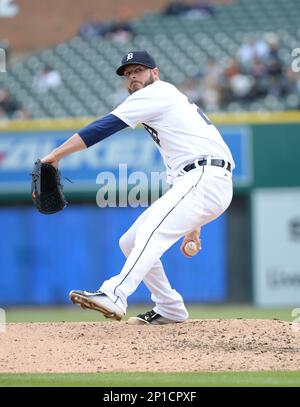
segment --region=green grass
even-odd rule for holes
[[[277,371],[275,372],[192,372],[185,373],[181,372],[175,373],[110,373],[66,374],[0,374],[0,386],[26,386],[35,387],[42,386],[46,387],[53,386],[62,387],[66,386],[71,387],[164,387],[236,387],[300,387],[300,372],[287,372]]]
[[[12,308],[6,309],[6,322],[54,322],[67,321],[71,322],[88,321],[104,321],[105,319],[100,313],[88,310],[82,310],[76,306],[67,306],[65,307],[56,307],[46,308],[42,307],[28,308],[24,307],[20,308]],[[249,306],[238,305],[234,306],[225,305],[223,306],[219,305],[207,306],[191,305],[187,307],[190,315],[190,319],[230,319],[234,318],[277,319],[289,321],[293,320],[291,315],[292,309],[290,308],[279,309],[257,308]],[[125,320],[130,317],[151,309],[151,305],[132,306],[129,307]]]

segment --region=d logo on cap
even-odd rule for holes
[[[128,53],[127,57],[127,61],[133,58],[133,53]]]

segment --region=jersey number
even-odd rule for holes
[[[152,138],[155,142],[156,143],[160,146],[160,140],[158,136],[158,132],[156,130],[144,123],[142,123],[145,129],[148,131]]]

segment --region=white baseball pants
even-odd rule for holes
[[[126,314],[127,302],[127,297],[133,293],[143,280],[151,293],[151,298],[155,305],[154,311],[167,318],[181,322],[188,318],[188,314],[181,296],[176,290],[172,289],[164,271],[160,258],[166,250],[187,233],[208,223],[222,214],[228,207],[232,199],[233,190],[231,173],[223,168],[214,166],[202,166],[191,171],[176,179],[172,188],[146,210],[141,215],[124,235],[120,238],[120,246],[127,259],[120,273],[103,283],[100,290],[110,297]]]

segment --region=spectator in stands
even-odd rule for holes
[[[249,71],[251,74],[252,75],[257,79],[263,78],[267,73],[267,68],[265,64],[260,59],[256,57],[253,61]]]
[[[215,14],[215,10],[213,6],[212,5],[210,0],[195,0],[189,7],[185,14],[188,18],[197,19],[201,18],[205,18],[209,16],[213,16]]]
[[[298,73],[293,72],[291,68],[285,68],[278,51],[278,38],[271,33],[269,33],[261,40],[249,42],[249,40],[239,49],[244,51],[239,54],[240,59],[230,58],[226,64],[218,62],[212,58],[208,58],[207,62],[198,74],[192,78],[188,78],[180,85],[180,89],[195,103],[201,106],[204,110],[211,111],[217,111],[221,109],[227,109],[228,104],[236,102],[247,108],[248,103],[259,100],[263,102],[265,97],[271,97],[277,99],[287,99],[290,107],[296,107],[300,105],[300,78]]]
[[[45,65],[45,66],[41,72],[34,78],[33,86],[35,90],[41,93],[46,92],[52,89],[54,89],[60,86],[62,82],[61,77],[58,71],[57,71],[50,66],[49,65]]]
[[[111,22],[107,27],[107,30],[105,36],[108,39],[120,43],[126,43],[133,38],[135,34],[132,26],[129,20],[129,18],[131,11],[129,7],[125,5],[121,6],[123,7],[118,8],[114,18]]]
[[[179,90],[185,94],[188,98],[191,103],[196,103],[197,105],[200,101],[200,97],[201,93],[200,86],[201,82],[199,78],[197,77],[193,77],[195,78],[187,78],[179,87],[178,85]]]
[[[103,23],[99,21],[92,16],[90,16],[88,20],[81,25],[79,29],[79,34],[82,38],[86,39],[90,39],[92,38],[105,36],[107,32],[107,26]]]
[[[172,15],[181,15],[185,13],[190,9],[189,7],[184,1],[180,0],[174,0],[170,2],[163,11],[162,14],[167,16]]]
[[[270,48],[267,39],[266,35],[264,38],[259,38],[255,41],[254,50],[254,58],[256,58],[264,62],[268,57],[270,52]]]
[[[237,53],[237,58],[239,62],[243,67],[246,70],[250,68],[254,59],[258,59],[264,62],[268,58],[270,50],[269,45],[263,38],[256,39],[253,37],[249,37],[240,47]]]
[[[221,103],[221,91],[219,83],[212,83],[208,85],[207,87],[208,83],[204,84],[201,85],[204,85],[201,89],[200,93],[201,97],[201,106],[205,107],[205,110],[210,111],[217,111],[220,109]]]
[[[268,37],[269,53],[268,57],[265,62],[267,71],[268,79],[268,89],[267,93],[272,96],[279,97],[283,96],[285,92],[285,86],[286,82],[285,71],[281,60],[278,53],[279,47],[278,39],[276,35],[272,35]]]
[[[6,67],[9,66],[10,62],[10,55],[11,53],[10,44],[9,40],[5,39],[0,39],[0,48],[4,50],[5,52],[5,57]]]
[[[12,95],[9,89],[0,89],[0,119],[26,119],[30,116],[29,115],[28,111],[20,106],[20,105]]]
[[[0,92],[0,107],[2,111],[2,115],[3,115],[9,118],[12,118],[17,111],[20,110],[20,106],[18,102],[13,98],[9,90],[10,89],[1,89]]]
[[[202,72],[202,76],[200,85],[201,105],[206,108],[207,111],[216,110],[220,109],[221,97],[220,77],[222,74],[222,68],[220,64],[213,58],[209,57],[205,66]]]
[[[127,19],[125,14],[119,14],[107,30],[106,35],[107,38],[120,43],[125,43],[131,40],[134,36],[134,31],[130,23]]]
[[[285,94],[290,94],[295,95],[300,97],[300,77],[299,73],[295,72],[290,68],[287,68],[285,72],[285,81],[284,86]]]
[[[223,95],[227,95],[226,96],[223,101],[228,103],[234,101],[240,102],[249,101],[252,99],[253,92],[253,88],[255,83],[253,76],[249,75],[243,71],[237,59],[229,59],[227,66],[224,72],[224,82]]]
[[[267,60],[266,58],[266,63],[269,75],[274,76],[282,76],[283,72],[283,66],[278,53],[279,47],[277,40],[274,41],[269,43],[270,50],[269,53]]]
[[[267,68],[265,64],[259,58],[255,58],[250,68],[249,73],[253,78],[254,80],[253,93],[253,97],[256,98],[262,97],[266,95],[267,93],[268,82],[267,75]]]
[[[232,77],[229,82],[234,102],[235,101],[243,102],[246,101],[251,101],[253,92],[252,92],[254,85],[254,78],[241,72]]]
[[[230,58],[227,62],[226,68],[225,69],[225,73],[226,77],[230,79],[236,75],[239,74],[241,69],[240,66],[239,62],[235,59],[234,58]]]

